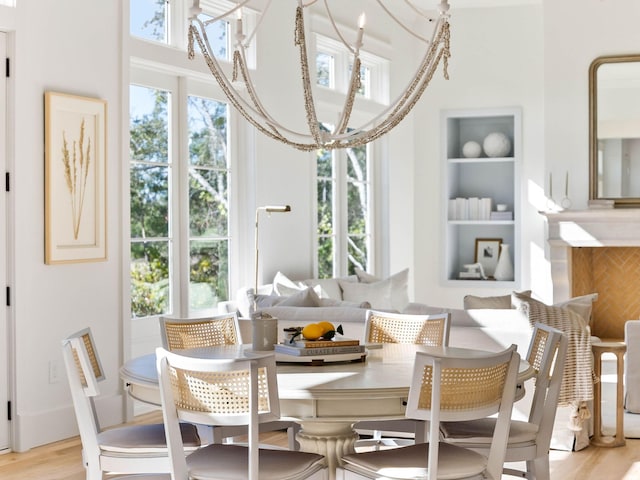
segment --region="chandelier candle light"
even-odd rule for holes
[[[269,137],[303,151],[319,149],[353,148],[364,145],[386,134],[399,124],[413,108],[427,87],[439,63],[443,61],[444,75],[448,80],[447,66],[450,55],[449,40],[449,5],[447,0],[441,0],[438,6],[439,17],[433,20],[409,0],[405,0],[415,14],[428,22],[436,20],[430,40],[415,32],[379,0],[375,0],[380,6],[383,12],[407,32],[426,44],[425,52],[415,74],[398,98],[383,111],[365,124],[355,128],[349,125],[356,94],[360,87],[360,49],[363,44],[365,21],[364,13],[359,16],[356,41],[351,46],[338,28],[328,4],[329,0],[324,0],[326,13],[337,36],[353,56],[351,77],[340,118],[332,131],[322,131],[317,115],[313,94],[305,29],[304,10],[314,4],[318,0],[297,1],[294,26],[294,46],[298,48],[305,110],[308,132],[295,131],[281,124],[265,108],[258,94],[247,63],[247,51],[262,21],[267,14],[273,0],[267,1],[254,30],[248,36],[243,32],[242,10],[251,0],[236,1],[231,8],[215,18],[200,19],[202,12],[199,0],[194,0],[190,13],[190,24],[188,32],[188,54],[191,59],[195,56],[194,44],[197,43],[212,74],[231,103],[251,125]],[[228,78],[215,56],[207,38],[206,25],[231,17],[236,13],[236,43],[234,47],[232,77]],[[241,81],[246,98],[233,84]]]

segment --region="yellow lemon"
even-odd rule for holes
[[[331,322],[327,321],[322,321],[317,324],[322,327],[323,331],[323,335],[330,331],[335,331],[335,327],[334,326]]]
[[[323,332],[323,327],[317,324],[313,323],[305,326],[302,330],[302,334],[305,339],[311,340],[315,340],[319,338],[323,335],[324,331]]]

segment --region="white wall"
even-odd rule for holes
[[[15,31],[12,35],[14,46],[11,86],[16,115],[10,121],[9,141],[14,144],[12,201],[15,209],[13,232],[15,274],[13,307],[15,350],[14,449],[20,451],[74,434],[76,427],[61,354],[61,339],[87,325],[92,328],[108,378],[102,385],[103,402],[112,406],[113,420],[121,420],[120,383],[117,372],[121,361],[120,300],[122,287],[120,266],[121,204],[121,133],[120,2],[107,2],[99,0],[66,0],[59,2],[44,2],[36,0],[21,0],[14,11],[15,23],[1,28]],[[100,98],[108,102],[107,125],[107,210],[108,258],[106,262],[49,266],[44,263],[44,94],[47,90]],[[58,369],[60,381],[49,383],[49,361]]]
[[[495,295],[509,293],[490,288],[471,290],[458,287],[445,287],[441,284],[440,259],[442,251],[441,213],[444,209],[441,187],[442,174],[440,112],[444,109],[464,109],[514,107],[522,107],[522,153],[523,157],[521,191],[522,258],[529,259],[529,240],[536,230],[541,229],[542,220],[527,199],[528,179],[541,179],[544,173],[543,90],[543,18],[542,5],[527,5],[515,7],[452,10],[451,27],[451,39],[450,80],[446,80],[437,72],[418,109],[414,125],[416,142],[414,199],[415,261],[413,265],[415,285],[415,300],[438,306],[461,307],[464,294]],[[523,278],[522,287],[529,287],[530,268],[526,259],[521,266]]]

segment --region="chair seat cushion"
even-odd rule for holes
[[[489,446],[492,440],[493,432],[495,427],[496,420],[494,417],[462,422],[441,422],[440,429],[445,440],[450,443],[468,445],[473,444]],[[509,432],[509,445],[531,442],[535,442],[538,430],[536,425],[527,422],[512,420]]]
[[[427,478],[428,474],[428,442],[411,446],[379,451],[348,455],[343,458],[345,469],[363,473],[374,478],[381,477],[395,479],[404,479]],[[438,464],[438,479],[442,480],[451,479],[471,478],[480,475],[485,471],[487,464],[487,459],[482,455],[473,451],[441,442],[439,447]]]
[[[106,452],[128,454],[135,454],[135,455],[147,453],[151,454],[155,453],[167,455],[167,448],[164,425],[162,424],[146,424],[144,425],[136,425],[105,430],[98,435],[98,442],[101,449]],[[180,425],[183,442],[186,448],[195,448],[201,445],[199,434],[195,425],[186,423],[181,423]]]
[[[186,459],[190,478],[194,480],[246,480],[248,469],[248,451],[246,447],[237,445],[211,444],[188,455]],[[261,480],[285,480],[302,479],[307,477],[325,466],[324,456],[306,452],[282,450],[259,449],[259,471]]]

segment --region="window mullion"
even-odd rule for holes
[[[334,206],[335,231],[336,253],[336,258],[334,264],[334,275],[339,276],[343,276],[347,274],[348,264],[347,256],[348,252],[348,244],[347,205],[347,169],[346,154],[344,150],[340,149],[334,151],[334,167],[335,189],[336,187]]]
[[[172,180],[172,185],[176,193],[172,198],[172,210],[173,216],[172,231],[174,254],[174,273],[171,280],[176,303],[172,312],[181,316],[188,316],[189,310],[189,205],[188,200],[189,196],[188,185],[189,170],[188,142],[189,136],[187,123],[187,80],[182,76],[178,81],[178,89],[175,96],[176,100],[175,104],[176,114],[173,118],[172,127],[176,140],[172,146],[171,150],[174,157],[174,170],[175,176]]]

